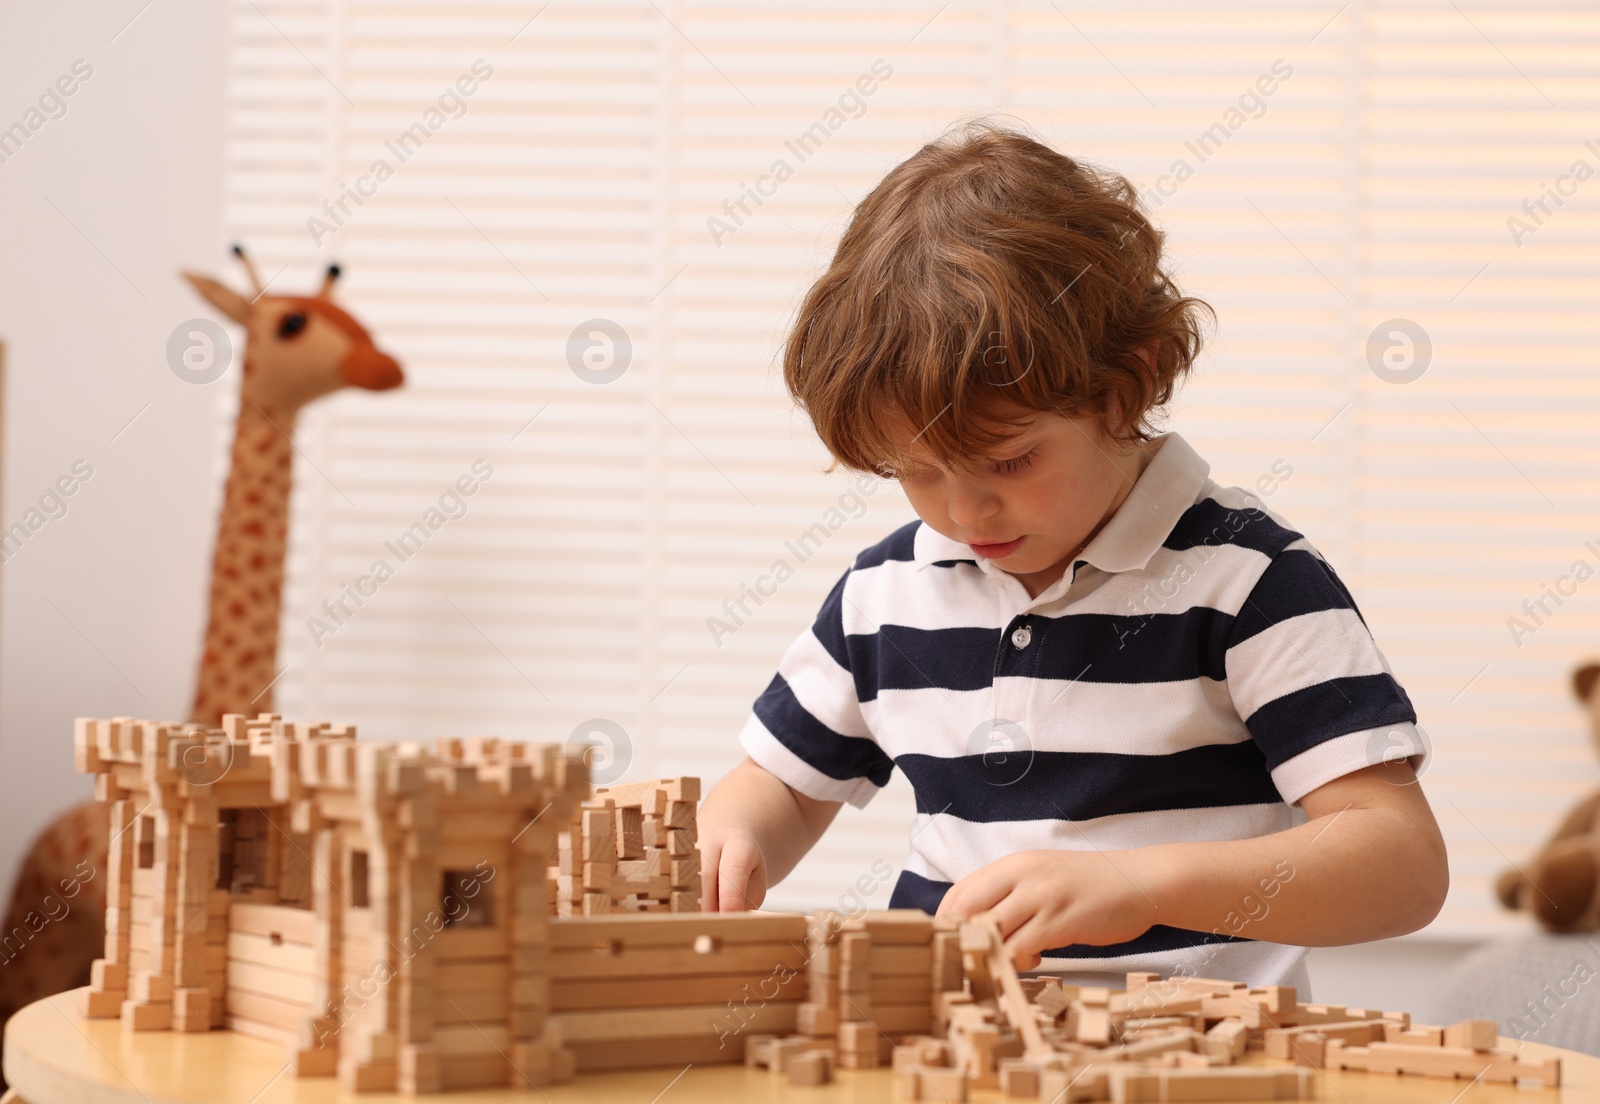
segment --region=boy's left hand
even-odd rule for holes
[[[1156,904],[1141,886],[1137,853],[1123,852],[1037,850],[1014,853],[983,867],[956,882],[940,902],[936,915],[965,919],[987,912],[995,917],[1018,969],[1035,969],[1042,960],[1041,951],[1074,943],[1105,945],[1127,941],[1145,932],[1155,923]]]

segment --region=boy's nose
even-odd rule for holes
[[[981,487],[951,487],[947,497],[947,513],[953,523],[965,529],[981,528],[983,522],[998,513],[1000,503],[998,497]]]

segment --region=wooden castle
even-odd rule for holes
[[[84,1015],[119,1019],[129,1031],[226,1029],[281,1043],[297,1076],[333,1076],[353,1091],[431,1092],[485,1086],[547,1084],[584,1070],[745,1060],[747,1039],[796,1033],[850,1039],[841,1063],[888,1061],[889,1035],[862,1034],[871,981],[876,1014],[899,1034],[928,1029],[936,976],[960,986],[953,929],[915,910],[874,928],[895,947],[841,991],[833,944],[846,920],[838,914],[699,913],[698,779],[679,778],[591,788],[580,751],[489,738],[443,739],[434,744],[357,742],[354,728],[229,714],[219,728],[121,718],[77,720],[74,755],[111,809],[105,949],[86,990]]]

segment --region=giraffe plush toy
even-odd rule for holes
[[[184,277],[209,303],[246,330],[238,417],[213,559],[207,626],[190,720],[215,727],[223,714],[272,712],[284,561],[296,415],[308,403],[348,386],[380,391],[398,386],[404,376],[396,360],[377,349],[366,329],[330,299],[340,269],[331,265],[315,296],[267,295],[249,258],[235,246],[253,288],[249,298],[206,276],[185,272]],[[103,947],[108,816],[103,802],[85,802],[54,820],[34,842],[17,878],[3,927],[8,939],[0,953],[0,1023],[27,1003],[88,982],[90,966]]]
[[[340,270],[330,265],[320,291],[313,297],[267,295],[243,250],[234,247],[254,286],[250,299],[203,275],[183,274],[205,299],[247,331],[237,425],[213,560],[208,623],[190,720],[216,727],[225,712],[271,712],[276,660],[292,463],[292,433],[297,413],[308,403],[348,386],[379,391],[400,385],[403,372],[393,358],[379,351],[365,328],[329,298]]]

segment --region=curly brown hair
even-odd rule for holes
[[[915,438],[940,462],[960,469],[1011,437],[1018,412],[1053,411],[1069,417],[1097,416],[1113,441],[1150,440],[1149,415],[1169,402],[1200,349],[1199,311],[1215,314],[1204,301],[1181,295],[1161,266],[1163,236],[1138,209],[1137,192],[1123,176],[1069,158],[1018,131],[983,118],[959,123],[890,171],[856,209],[827,271],[807,292],[783,352],[784,381],[835,459],[826,470],[884,471],[902,460],[892,424],[903,418],[921,429]]]

